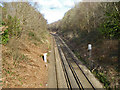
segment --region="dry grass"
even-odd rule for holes
[[[81,33],[79,37],[75,38],[77,37],[72,37],[71,39],[66,35],[62,35],[62,36],[67,43],[68,45],[71,49],[77,56],[79,59],[83,61],[86,66],[90,69],[92,70],[90,71],[96,71],[96,70],[103,74],[104,74],[106,80],[107,79],[110,83],[109,87],[116,88],[114,87],[119,87],[120,85],[120,77],[118,63],[119,65],[118,56],[118,48],[119,50],[118,40],[106,40],[101,37],[103,36],[99,34],[99,32],[94,31],[87,34],[86,32]],[[88,44],[91,43],[92,45],[92,56],[93,57],[89,58],[89,54],[87,48],[88,50]]]
[[[47,69],[45,66],[45,64],[40,56],[42,53],[47,52],[49,51],[50,43],[49,37],[49,33],[47,30],[47,23],[42,14],[33,7],[27,2],[9,2],[11,3],[6,3],[2,6],[4,6],[2,9],[2,18],[6,26],[7,25],[9,29],[8,37],[4,37],[6,38],[4,39],[9,41],[5,43],[7,45],[3,45],[2,51],[3,69],[3,87],[20,88],[30,87],[33,88],[38,87],[36,88],[43,87],[47,87],[45,86],[47,79]],[[10,31],[18,31],[18,26],[20,26],[19,31],[20,29],[19,36],[17,37]],[[16,22],[17,19],[18,23],[17,24],[12,22]],[[8,19],[7,17],[10,15],[10,16]],[[12,23],[6,23],[8,22],[8,21]]]
[[[3,72],[3,87],[6,88],[39,88],[44,88],[46,87],[47,79],[47,67],[45,67],[45,63],[40,55],[45,52],[48,52],[49,50],[48,48],[50,44],[50,39],[47,39],[49,40],[43,43],[45,44],[40,44],[39,43],[41,42],[35,41],[35,42],[39,44],[40,45],[37,45],[37,47],[34,43],[33,44],[34,40],[30,40],[28,35],[24,34],[23,34],[21,38],[17,39],[10,39],[9,43],[5,46],[3,45],[2,51],[3,69],[2,74]]]
[[[89,69],[91,66],[91,62],[92,64],[91,60],[93,60],[94,64],[93,68],[95,68],[91,71],[97,70],[101,73],[102,73],[106,76],[105,78],[110,82],[110,86],[108,86],[112,88],[119,87],[120,78],[118,70],[119,69],[118,66],[118,40],[101,40],[103,41],[98,42],[100,41],[97,42],[97,41],[94,43],[92,43],[93,47],[92,52],[92,57],[89,61],[88,55],[87,46],[88,43],[87,43],[83,41],[82,44],[78,45],[78,44],[71,42],[73,43],[67,44],[70,45],[71,49],[74,50],[74,51],[80,60],[81,58],[82,56],[82,60],[86,62],[85,63]]]

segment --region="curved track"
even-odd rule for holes
[[[69,50],[67,46],[66,45],[63,40],[56,35],[54,35],[56,41],[57,47],[58,45],[58,50],[60,55],[63,69],[65,78],[67,83],[68,89],[76,88],[81,89],[87,89],[89,88],[95,90],[94,86],[92,84],[85,74],[81,68],[80,69],[79,63],[72,54]]]

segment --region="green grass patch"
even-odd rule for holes
[[[104,73],[100,72],[96,71],[98,70],[94,70],[93,73],[99,80],[100,82],[104,84],[104,88],[109,89],[110,82],[111,81],[107,80],[107,77]]]
[[[2,44],[7,44],[9,40],[9,37],[8,30],[5,30],[3,34],[2,35]]]
[[[34,37],[36,35],[32,32],[29,32],[28,36],[29,34],[29,37]]]
[[[3,68],[4,71],[11,76],[12,75],[16,73],[14,72],[13,72],[8,69]]]
[[[37,35],[33,32],[31,30],[28,34],[28,36],[29,36],[31,40],[35,40],[39,42],[40,42],[40,38],[36,36]]]
[[[20,37],[21,33],[20,23],[19,18],[18,20],[16,16],[14,17],[13,17],[9,15],[8,16],[8,17],[5,22],[2,23],[2,25],[7,26],[8,26],[8,27],[1,36],[2,36],[2,44],[7,44],[10,38],[15,37]],[[1,27],[1,26],[0,25],[0,27]]]

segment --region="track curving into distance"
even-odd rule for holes
[[[79,63],[71,53],[65,43],[61,38],[56,35],[52,35],[55,37],[56,43],[58,47],[58,49],[61,59],[62,66],[64,73],[65,78],[67,83],[68,89],[74,89],[72,88],[80,89],[84,90],[89,88],[93,90],[95,90],[94,86],[92,84],[85,74],[81,68],[80,69]]]

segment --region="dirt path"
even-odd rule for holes
[[[57,88],[57,81],[56,78],[57,80],[56,71],[56,63],[55,58],[54,45],[54,40],[52,36],[51,38],[51,52],[49,57],[48,70],[48,76],[49,74],[48,81],[48,88]]]
[[[67,88],[67,86],[64,74],[62,66],[61,61],[58,50],[57,45],[53,36],[52,35],[51,42],[52,46],[51,44],[52,48],[51,46],[51,54],[50,52],[48,67],[49,65],[48,70],[48,88]]]

